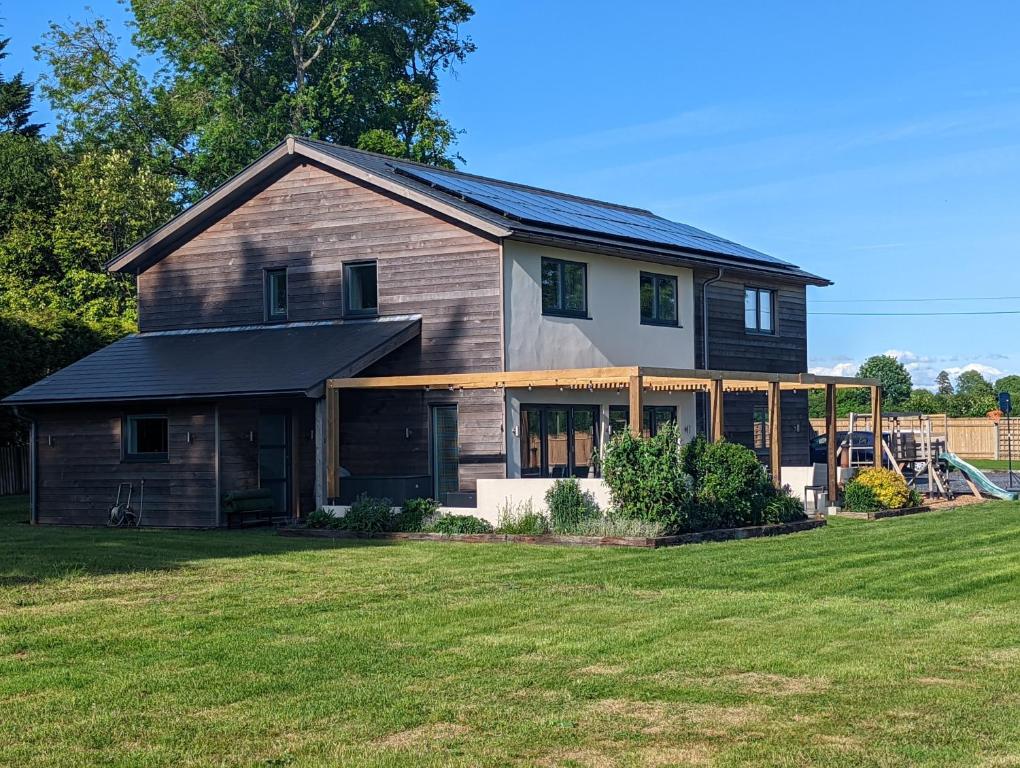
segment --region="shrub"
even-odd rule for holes
[[[605,450],[602,462],[603,477],[609,488],[620,517],[660,524],[667,530],[685,528],[691,499],[689,478],[682,467],[679,430],[675,424],[669,424],[660,429],[654,437],[648,438],[633,437],[628,431],[618,434],[612,438]]]
[[[686,447],[683,454],[683,465],[691,469],[695,502],[692,510],[690,523],[692,530],[704,530],[714,528],[759,525],[765,521],[765,510],[769,503],[777,498],[777,493],[766,470],[753,451],[743,446],[725,441],[706,443],[699,437]]]
[[[306,526],[310,528],[337,528],[341,518],[337,517],[333,512],[320,507],[306,516]]]
[[[421,531],[425,526],[427,521],[431,520],[438,513],[439,503],[434,499],[422,497],[406,500],[402,506],[400,511],[394,518],[392,522],[392,530],[408,532],[414,532]]]
[[[593,519],[601,517],[601,511],[592,494],[582,490],[577,480],[573,478],[556,480],[544,495],[549,514],[549,523],[554,531],[563,532],[573,528],[582,520]]]
[[[775,494],[774,498],[767,503],[764,513],[764,524],[776,524],[792,522],[806,519],[806,516],[803,503],[791,494],[789,487],[785,486],[782,490]]]
[[[854,512],[867,513],[876,511],[882,508],[873,490],[868,486],[857,482],[855,478],[846,484],[844,491],[844,506],[849,510]]]
[[[499,533],[522,535],[540,535],[547,534],[550,529],[549,520],[543,515],[533,509],[532,501],[529,499],[519,505],[514,505],[511,499],[507,501],[499,508],[499,524],[496,529]]]
[[[447,534],[466,534],[489,533],[493,532],[493,527],[486,521],[471,515],[451,515],[447,514],[439,517],[425,529],[429,532]]]
[[[388,531],[392,528],[393,518],[391,510],[392,502],[387,498],[373,498],[364,493],[359,495],[343,518],[339,522],[341,527],[346,530],[373,533]]]
[[[869,468],[861,471],[848,483],[848,487],[855,484],[862,485],[871,489],[878,504],[884,509],[898,509],[907,506],[910,502],[910,489],[901,475],[893,470],[882,468]]]
[[[608,514],[602,517],[582,519],[569,529],[557,532],[569,535],[600,537],[628,537],[653,538],[665,535],[667,531],[662,523],[650,522]]]

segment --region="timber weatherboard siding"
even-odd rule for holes
[[[708,325],[709,359],[706,367],[704,357],[704,330],[701,309],[706,282],[715,276],[715,272],[697,271],[695,275],[695,354],[697,367],[735,371],[761,371],[771,373],[799,373],[807,371],[807,335],[806,290],[803,284],[785,282],[753,274],[726,273],[721,280],[708,285]],[[782,396],[783,465],[801,466],[810,464],[810,428],[807,393],[785,391]],[[767,398],[764,393],[726,393],[724,401],[724,432],[729,440],[754,449],[753,418],[755,405],[766,406]],[[746,333],[744,326],[744,287],[766,288],[775,291],[775,334]],[[758,452],[767,463],[768,451],[763,450]]]

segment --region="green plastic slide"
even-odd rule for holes
[[[1000,499],[1014,501],[1020,499],[1020,491],[1006,490],[995,484],[981,471],[949,451],[945,451],[940,454],[940,458],[966,475],[983,493]]]

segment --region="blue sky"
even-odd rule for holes
[[[650,208],[656,212],[737,240],[835,280],[834,288],[808,290],[811,312],[952,312],[1020,310],[1020,298],[964,301],[959,298],[1020,296],[1020,58],[1015,54],[1020,27],[1020,2],[701,3],[683,2],[516,1],[476,0],[476,18],[464,28],[479,48],[443,85],[443,111],[464,132],[459,147],[469,171]],[[976,366],[987,374],[1020,373],[1019,315],[913,316],[909,317],[812,315],[809,348],[812,368],[851,373],[866,356],[893,350],[909,365],[918,385],[930,384],[935,372]],[[3,71],[23,67],[31,77],[39,71],[30,49],[51,18],[81,17],[83,5],[57,1],[43,5],[0,3],[13,54]],[[110,0],[94,0],[94,12],[123,19],[123,10]]]

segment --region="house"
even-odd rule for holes
[[[32,423],[34,522],[104,524],[120,482],[145,483],[144,524],[201,527],[225,525],[221,500],[227,491],[270,488],[280,515],[295,516],[330,502],[346,502],[362,490],[395,499],[430,494],[448,505],[471,506],[479,480],[504,478],[593,477],[597,450],[614,430],[638,425],[629,405],[636,402],[646,434],[673,420],[687,437],[709,427],[708,398],[697,386],[653,387],[636,401],[610,377],[562,386],[510,377],[508,372],[595,369],[625,366],[691,370],[754,371],[783,383],[781,422],[769,430],[769,403],[763,391],[728,391],[718,406],[725,435],[770,457],[770,436],[784,467],[810,464],[806,390],[795,387],[807,378],[805,287],[830,282],[773,257],[650,212],[424,165],[293,136],[164,226],[109,262],[108,269],[137,276],[139,331],[5,399]],[[350,389],[339,398],[330,428],[329,381],[456,374],[462,371],[497,376],[492,387],[429,386]]]

